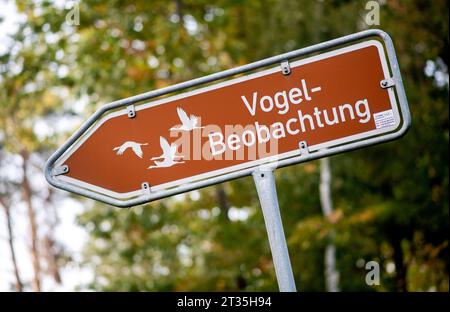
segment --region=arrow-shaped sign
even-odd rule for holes
[[[241,67],[114,103],[96,113],[48,162],[46,175],[49,182],[55,186],[116,205],[127,206],[163,197],[249,174],[255,167],[268,163],[283,166],[397,138],[405,132],[409,125],[409,112],[392,44],[388,36],[382,31],[368,31]],[[273,64],[278,65],[267,69],[167,97],[175,92],[267,66]],[[333,50],[298,60],[294,59],[309,53],[318,52],[335,46]],[[376,40],[368,36],[378,36],[382,41]],[[151,98],[152,102],[138,103]],[[360,42],[347,45],[356,40]]]

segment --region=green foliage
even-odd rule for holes
[[[319,199],[319,163],[315,162],[278,170],[277,181],[280,204],[296,281],[302,291],[325,290],[323,254],[330,233],[335,233],[341,289],[345,291],[448,290],[448,227],[449,223],[448,172],[448,86],[440,87],[423,72],[428,60],[435,61],[439,56],[448,66],[448,1],[417,1],[387,1],[381,8],[381,28],[391,34],[395,44],[412,114],[413,124],[410,133],[401,140],[332,158],[334,215],[331,223],[322,217]],[[19,52],[27,70],[13,77],[3,73],[0,113],[0,125],[8,131],[7,118],[14,116],[12,123],[19,125],[17,137],[22,143],[35,140],[26,120],[31,116],[42,115],[55,109],[58,102],[45,87],[31,94],[23,92],[25,84],[43,74],[46,87],[56,84],[66,86],[75,97],[88,96],[90,103],[86,111],[92,111],[100,104],[208,74],[364,29],[364,2],[356,1],[202,1],[106,1],[82,0],[80,4],[80,26],[75,26],[53,46],[39,40]],[[245,178],[184,195],[131,209],[121,210],[97,203],[79,217],[79,223],[90,232],[90,240],[85,250],[85,264],[95,269],[95,278],[89,286],[99,290],[278,290],[262,216],[252,180]],[[44,23],[60,35],[65,11],[41,4],[42,16],[29,14],[27,24],[35,35],[42,37]],[[381,286],[366,286],[364,261],[377,260],[382,266]],[[58,49],[64,52],[59,62],[68,65],[69,73],[64,77],[56,77],[49,67]],[[30,12],[35,1],[17,1],[23,11]],[[246,216],[243,220],[233,219],[233,213]],[[20,104],[21,112],[10,114]],[[385,269],[394,263],[395,271]],[[19,32],[17,41],[25,40]]]

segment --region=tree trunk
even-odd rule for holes
[[[45,256],[47,267],[48,272],[53,278],[56,283],[61,284],[61,276],[59,271],[58,258],[58,250],[56,249],[55,230],[58,224],[59,220],[56,210],[52,202],[52,197],[53,191],[49,187],[48,191],[48,195],[45,200],[46,214],[47,216],[46,221],[48,228],[47,233],[44,238]]]
[[[224,188],[222,184],[218,184],[215,188],[216,188],[216,194],[217,200],[219,204],[219,207],[221,211],[221,216],[222,214],[226,221],[230,221],[228,214],[229,208],[230,208],[228,198]]]
[[[178,14],[179,20],[179,24],[182,25],[183,25],[183,7],[182,0],[175,0],[174,3],[175,1],[176,11],[177,16]]]
[[[333,205],[331,193],[331,171],[329,162],[329,158],[323,158],[320,162],[320,200],[323,213],[324,217],[330,221],[333,211]],[[327,291],[331,292],[335,292],[339,291],[339,273],[336,268],[336,250],[334,242],[335,240],[335,234],[333,231],[329,236],[329,242],[327,246],[326,245],[324,264],[325,262],[325,273],[326,287]]]
[[[396,271],[396,285],[397,291],[403,292],[407,292],[406,273],[406,267],[404,261],[404,257],[402,248],[401,243],[401,238],[394,234],[394,238],[392,240],[393,252],[394,250],[393,255]]]
[[[27,207],[28,216],[30,224],[31,244],[30,250],[31,254],[34,273],[33,282],[33,289],[38,292],[42,291],[41,290],[41,285],[40,278],[41,268],[39,256],[38,239],[38,232],[35,213],[32,202],[32,193],[28,178],[28,167],[29,155],[26,151],[22,151],[21,154],[23,160],[22,169],[23,174],[22,187],[23,197]]]
[[[55,282],[59,284],[62,282],[57,260],[57,256],[55,252],[55,242],[51,236],[50,235],[46,235],[44,239],[45,255],[48,273],[50,274]]]
[[[10,208],[0,197],[0,205],[2,205],[4,209],[7,225],[8,238],[8,242],[10,250],[11,255],[11,259],[13,266],[15,278],[16,291],[20,292],[24,291],[23,290],[23,285],[20,276],[17,263],[14,245],[14,238],[13,234],[11,218],[10,212]]]

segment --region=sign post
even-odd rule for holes
[[[384,31],[373,29],[350,35],[218,73],[114,102],[102,107],[81,126],[48,160],[45,170],[45,178],[53,186],[119,207],[129,207],[253,174],[263,212],[279,285],[282,291],[296,291],[279,211],[273,173],[275,169],[361,148],[397,139],[404,135],[410,126],[410,113],[392,40]]]
[[[253,174],[253,178],[255,183],[263,214],[268,235],[271,251],[279,288],[281,292],[296,292],[296,288],[288,251],[279,208],[274,174],[272,168],[256,170]]]

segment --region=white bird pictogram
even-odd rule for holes
[[[125,141],[121,146],[115,147],[114,146],[113,151],[117,151],[116,154],[117,155],[123,155],[124,152],[129,148],[131,148],[136,155],[137,156],[140,158],[142,158],[143,154],[141,146],[146,145],[148,145],[148,143],[139,143],[131,141]]]
[[[174,143],[170,144],[168,142],[165,138],[161,136],[160,139],[160,143],[163,154],[160,156],[151,158],[151,160],[155,160],[154,163],[155,165],[150,166],[146,169],[159,168],[170,167],[176,164],[183,163],[185,162],[183,161],[175,160],[178,158],[183,158],[183,156],[176,155],[178,146]],[[156,161],[156,159],[162,159],[162,161]]]
[[[182,123],[181,125],[177,125],[172,127],[170,130],[187,131],[191,131],[191,130],[203,128],[204,127],[197,126],[199,121],[197,116],[191,114],[190,117],[187,114],[182,108],[178,107],[177,111],[179,118]]]

